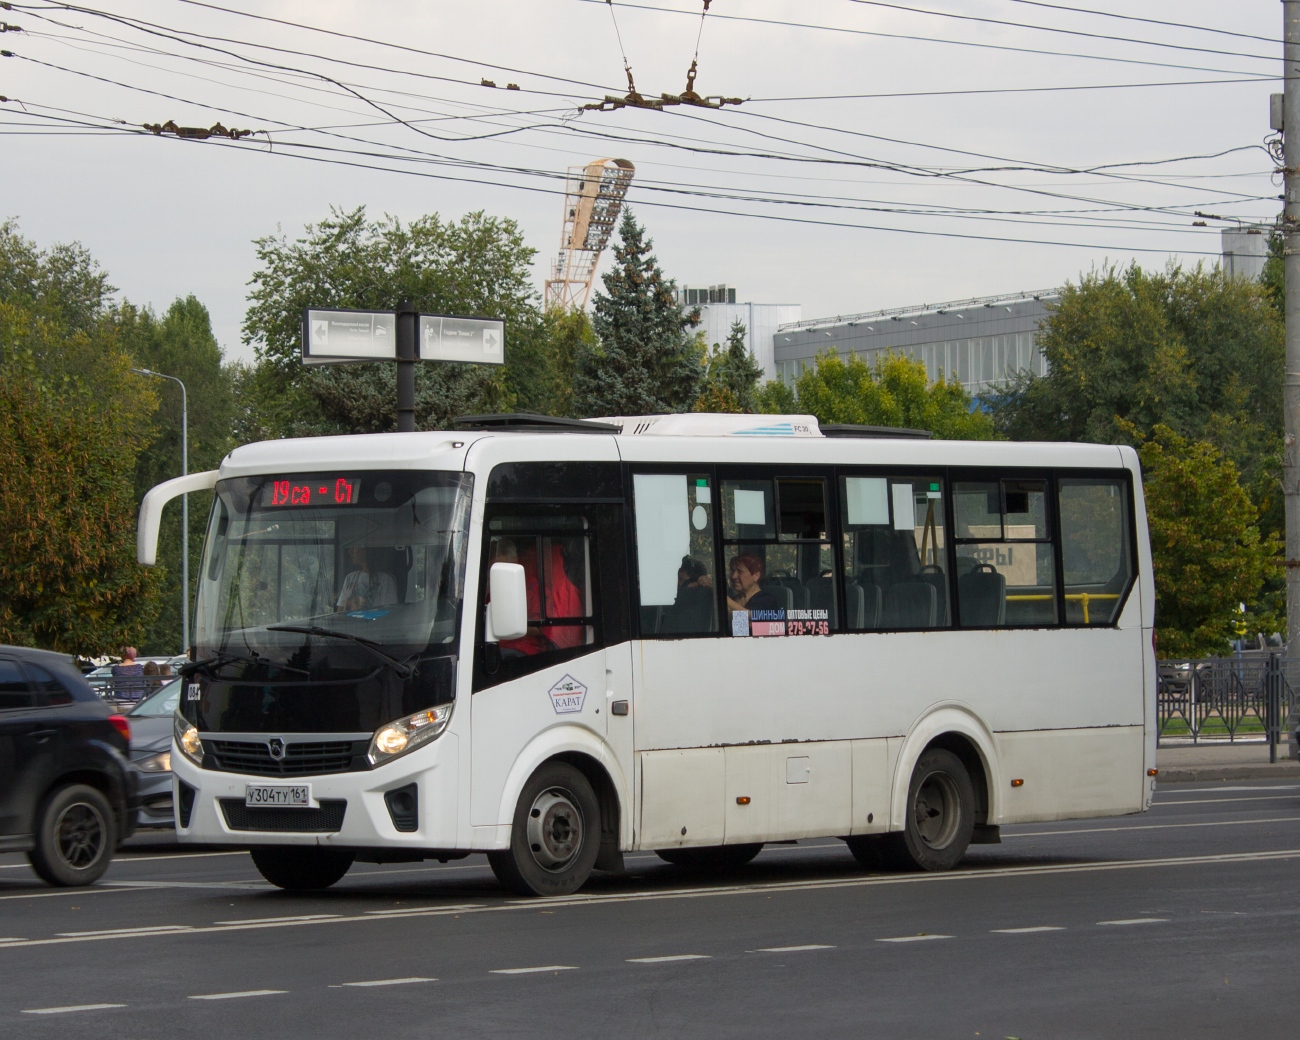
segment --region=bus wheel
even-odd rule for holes
[[[354,851],[314,846],[260,846],[250,850],[253,863],[267,882],[288,891],[311,891],[329,888],[347,873],[356,857]]]
[[[740,868],[752,861],[764,847],[761,843],[719,846],[667,849],[657,850],[655,854],[668,863],[691,870],[715,870],[726,871]]]
[[[934,871],[953,869],[964,856],[973,832],[974,820],[974,790],[969,775],[959,758],[948,750],[932,749],[922,754],[914,769],[909,786],[904,831],[885,835],[881,849],[888,864],[896,869]]]
[[[551,762],[540,767],[527,782],[518,801],[512,826],[510,848],[487,853],[489,862],[501,885],[523,896],[546,896],[567,895],[579,889],[588,879],[599,851],[601,826],[599,804],[591,785],[579,770],[564,762]]]

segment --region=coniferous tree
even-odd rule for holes
[[[595,297],[593,325],[600,344],[583,347],[578,358],[574,382],[574,402],[580,415],[650,414],[685,411],[696,401],[703,375],[703,359],[688,330],[698,323],[698,312],[687,313],[675,300],[673,282],[665,278],[652,251],[653,244],[628,208],[624,210],[619,229],[621,242],[615,247],[615,266],[602,278],[606,290]]]
[[[694,405],[694,411],[751,413],[760,411],[758,391],[763,375],[763,369],[746,345],[746,325],[738,318],[733,321],[725,345],[716,345],[708,358],[705,384]]]

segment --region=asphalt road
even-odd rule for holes
[[[1002,845],[973,848],[961,870],[945,875],[865,875],[837,840],[768,847],[749,867],[726,876],[691,876],[648,855],[629,856],[627,877],[599,876],[578,896],[548,901],[514,899],[498,891],[482,856],[443,865],[356,866],[337,887],[320,896],[290,896],[264,885],[245,854],[184,849],[136,838],[98,886],[70,891],[43,887],[18,856],[0,856],[0,1036],[152,1040],[156,1038],[514,1037],[567,1039],[608,1037],[1101,1038],[1288,1037],[1296,1033],[1297,878],[1300,874],[1300,782],[1163,786],[1152,811],[1140,817],[1006,828]]]

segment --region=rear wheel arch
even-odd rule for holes
[[[975,790],[976,806],[976,823],[980,825],[997,824],[1002,810],[999,801],[998,773],[993,734],[980,718],[963,705],[950,703],[938,706],[915,724],[905,739],[894,768],[892,785],[890,831],[903,830],[909,786],[916,764],[924,753],[931,748],[947,750],[956,755],[965,767]]]

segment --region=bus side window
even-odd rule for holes
[[[846,627],[854,631],[927,629],[949,626],[950,618],[942,479],[934,477],[861,476],[844,476],[841,481],[841,522],[844,546]]]
[[[1063,573],[1067,625],[1112,625],[1117,618],[1133,577],[1127,485],[1121,478],[1061,478],[1058,483]]]
[[[1004,479],[955,482],[953,487],[959,611],[962,626],[979,628],[1036,627],[1058,624],[1054,552],[1048,522],[1048,483],[1044,479]]]
[[[718,630],[713,523],[714,506],[711,482],[707,473],[641,473],[632,475],[638,576],[637,595],[642,637],[716,634]]]

